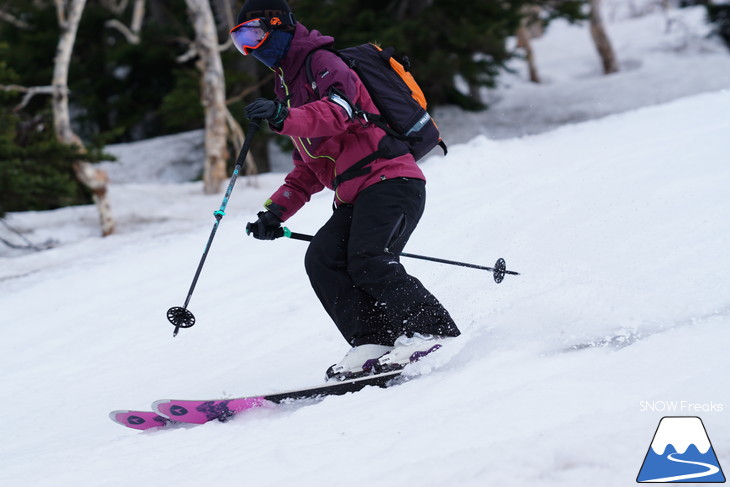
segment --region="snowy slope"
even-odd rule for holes
[[[372,390],[280,412],[262,411],[222,424],[150,434],[121,429],[106,418],[108,409],[146,407],[151,400],[166,397],[208,397],[267,392],[318,382],[325,367],[347,349],[307,288],[301,263],[304,245],[293,241],[260,242],[243,238],[242,224],[277,181],[274,176],[261,178],[261,191],[241,190],[235,195],[191,305],[200,323],[173,339],[163,311],[182,300],[208,231],[205,205],[215,209],[214,198],[195,196],[199,188],[182,186],[167,199],[190,199],[199,210],[168,202],[170,212],[192,215],[108,239],[96,239],[3,262],[0,304],[3,310],[2,416],[6,418],[0,457],[3,485],[193,485],[247,481],[259,485],[334,485],[345,476],[355,485],[398,485],[414,481],[428,485],[620,485],[635,477],[660,414],[640,412],[641,400],[670,400],[730,404],[726,373],[730,361],[725,351],[730,335],[728,290],[730,230],[729,175],[722,136],[730,131],[730,92],[705,95],[528,138],[496,142],[481,138],[455,148],[447,160],[431,159],[424,166],[430,179],[429,212],[408,247],[411,251],[487,263],[500,255],[524,275],[494,285],[487,273],[418,262],[406,263],[447,305],[465,332],[453,347],[418,364],[428,375],[392,390]],[[721,462],[730,455],[730,429],[724,413],[702,414]],[[320,196],[289,224],[298,231],[312,231],[328,208],[328,196]],[[629,347],[592,347],[566,352],[572,345],[597,343],[619,334]],[[114,198],[144,198],[139,187],[119,188]],[[148,195],[151,207],[160,205],[156,194]],[[469,217],[452,218],[463,210]]]
[[[465,113],[451,109],[440,109],[435,112],[440,126],[444,128],[447,142],[465,142],[479,134],[499,139],[539,133],[567,124],[623,112],[635,107],[665,103],[680,97],[727,88],[730,84],[730,57],[726,48],[715,39],[708,39],[709,26],[705,22],[705,8],[659,11],[651,15],[635,17],[629,15],[627,5],[657,7],[658,2],[647,0],[604,0],[606,27],[619,63],[620,73],[602,77],[600,60],[590,39],[589,30],[585,24],[571,25],[557,20],[549,26],[545,36],[533,42],[535,61],[542,82],[538,85],[529,82],[526,63],[517,59],[509,65],[515,72],[501,75],[498,89],[484,91],[484,98],[491,109],[485,113]]]
[[[228,423],[151,433],[123,429],[105,417],[109,410],[147,408],[152,400],[168,397],[201,398],[272,392],[320,382],[325,368],[344,354],[346,346],[308,288],[302,262],[306,244],[293,241],[260,242],[244,236],[243,226],[280,182],[281,174],[259,175],[256,188],[240,179],[190,305],[199,323],[175,338],[164,314],[168,307],[182,304],[222,195],[203,196],[200,184],[121,184],[111,187],[112,203],[119,220],[119,235],[98,239],[93,207],[11,215],[8,221],[39,242],[55,236],[61,244],[45,252],[5,256],[0,261],[0,417],[0,486],[191,486],[224,484],[286,485],[401,485],[612,486],[633,484],[658,422],[667,412],[642,410],[642,401],[684,401],[700,407],[674,411],[675,415],[701,415],[722,466],[730,465],[730,390],[727,377],[730,334],[730,200],[726,134],[730,133],[730,90],[699,95],[522,138],[499,140],[478,137],[422,164],[429,180],[427,212],[406,251],[491,265],[498,256],[522,274],[495,285],[488,273],[411,260],[404,262],[446,305],[465,333],[450,346],[411,368],[426,375],[392,390],[371,389],[312,405],[248,414]],[[329,212],[331,193],[321,193],[287,224],[296,232],[314,232]],[[702,411],[710,403],[724,407]]]

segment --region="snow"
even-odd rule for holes
[[[108,147],[105,151],[117,159],[113,162],[105,162],[100,165],[109,175],[112,181],[119,184],[158,181],[170,183],[177,183],[193,180],[202,177],[204,152],[204,130],[196,130],[180,134],[165,136],[133,143],[117,144]]]
[[[112,409],[146,409],[157,398],[218,398],[280,391],[320,383],[325,369],[348,349],[309,288],[302,264],[306,243],[283,239],[265,243],[244,236],[243,228],[282,180],[280,172],[239,179],[189,307],[198,323],[173,339],[165,310],[182,304],[223,194],[203,196],[201,183],[172,178],[166,164],[193,134],[146,142],[156,149],[144,152],[138,144],[111,148],[130,155],[109,189],[119,233],[102,239],[93,206],[10,214],[6,221],[34,243],[54,239],[55,247],[38,253],[0,248],[0,369],[1,397],[0,486],[182,486],[226,484],[307,485],[615,486],[633,484],[660,418],[669,413],[640,407],[646,401],[723,405],[703,411],[677,409],[672,415],[701,416],[721,465],[730,460],[730,390],[728,386],[730,201],[726,135],[730,130],[730,57],[719,42],[705,38],[699,9],[670,12],[688,28],[686,48],[678,49],[661,13],[635,18],[617,15],[609,25],[624,71],[608,77],[601,76],[584,27],[557,25],[534,44],[546,85],[536,86],[520,81],[521,65],[494,94],[492,110],[484,114],[436,113],[451,148],[449,156],[428,158],[422,166],[429,180],[427,212],[405,251],[491,266],[500,256],[518,273],[497,285],[487,272],[407,259],[403,263],[447,306],[464,333],[449,346],[409,368],[419,378],[389,390],[371,389],[309,405],[255,411],[222,424],[147,433],[121,428],[106,417]],[[287,224],[294,232],[313,233],[329,214],[332,193],[322,192]]]

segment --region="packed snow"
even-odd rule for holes
[[[585,26],[556,25],[534,44],[545,84],[529,85],[519,62],[493,96],[492,110],[481,114],[435,110],[451,148],[447,157],[430,157],[421,164],[429,182],[427,211],[405,251],[490,266],[500,256],[519,274],[496,284],[488,272],[408,259],[402,262],[447,306],[464,334],[407,370],[415,379],[390,389],[368,388],[356,394],[246,413],[229,422],[143,433],[114,424],[106,415],[113,409],[147,409],[160,398],[209,399],[276,392],[320,383],[327,367],[342,357],[348,348],[310,290],[302,263],[307,244],[286,239],[264,243],[245,236],[244,227],[282,180],[282,172],[239,179],[189,307],[198,323],[175,337],[164,313],[169,307],[182,305],[223,195],[202,195],[202,183],[182,178],[167,166],[181,146],[195,146],[193,133],[109,149],[122,155],[110,193],[118,234],[101,239],[95,208],[88,206],[9,214],[5,221],[31,242],[53,247],[39,252],[0,247],[0,414],[4,418],[0,448],[0,486],[94,486],[307,485],[619,486],[633,484],[662,416],[701,416],[721,466],[730,465],[730,389],[728,382],[730,330],[730,167],[727,163],[727,135],[730,131],[730,54],[719,41],[706,38],[701,8],[669,12],[684,28],[684,47],[661,12],[634,19],[616,11],[608,25],[624,70],[604,78]],[[322,191],[286,225],[294,231],[313,234],[329,215],[332,194]],[[0,226],[3,239],[24,239]]]

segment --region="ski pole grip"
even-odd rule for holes
[[[311,241],[314,237],[310,235],[293,232],[289,229],[287,227],[283,227],[283,236],[289,238],[296,240],[307,241]]]

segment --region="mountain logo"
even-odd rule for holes
[[[636,480],[639,483],[689,482],[698,483],[724,483],[726,480],[704,426],[700,417],[663,417],[660,421]]]

